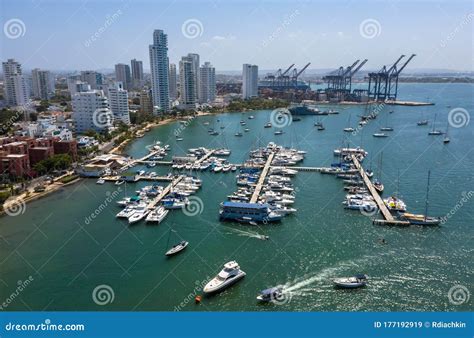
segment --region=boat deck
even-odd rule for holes
[[[367,188],[373,197],[375,202],[377,203],[378,207],[384,218],[384,220],[374,220],[373,223],[383,225],[408,225],[410,222],[396,220],[390,212],[383,201],[379,194],[374,187],[372,183],[360,163],[354,155],[350,155],[355,166],[358,170]]]
[[[271,152],[268,157],[264,167],[262,171],[256,186],[253,194],[251,198],[250,203],[256,203],[260,194],[262,188],[266,177],[268,173],[275,154],[274,152]]]

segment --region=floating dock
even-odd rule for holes
[[[196,164],[200,164],[210,157],[213,153],[214,155],[215,150],[211,150],[208,152],[203,156],[194,163]]]
[[[185,176],[181,175],[176,178],[166,187],[164,189],[161,194],[160,194],[155,198],[148,204],[148,209],[154,209],[159,202],[169,193],[171,192],[172,188],[178,184],[183,178]]]
[[[275,153],[271,152],[268,157],[264,167],[262,171],[250,201],[250,203],[256,203],[260,194],[262,188],[267,175],[274,157]]]
[[[354,155],[350,155],[354,164],[362,178],[369,191],[377,204],[379,209],[383,216],[385,220],[375,219],[373,221],[374,224],[385,225],[409,225],[409,222],[405,221],[400,221],[395,219],[386,206],[379,194],[374,187],[372,183],[360,163]]]

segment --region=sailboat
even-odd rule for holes
[[[377,192],[382,193],[384,189],[384,185],[380,182],[382,171],[382,157],[383,153],[381,153],[380,156],[378,168],[379,173],[378,174],[378,179],[374,179],[373,183],[372,181],[374,187]]]
[[[188,246],[189,242],[183,240],[181,241],[166,251],[165,255],[169,257],[177,254],[182,251]],[[168,247],[171,234],[171,232],[177,232],[170,228],[170,230],[167,243],[167,247]]]
[[[343,131],[346,132],[353,132],[354,130],[354,128],[350,127],[351,118],[351,114],[349,114],[348,125],[348,127],[344,128]]]
[[[446,129],[445,136],[443,140],[443,143],[446,144],[450,142],[450,137],[449,139],[448,132],[449,124],[448,122]]]
[[[430,121],[424,118],[424,113],[422,110],[422,119],[419,121],[417,123],[418,126],[423,126],[428,125],[429,122]],[[429,98],[427,98],[426,101],[429,102]]]
[[[430,171],[428,171],[428,177],[426,194],[425,201],[425,214],[423,215],[419,215],[415,214],[407,213],[406,212],[401,214],[400,217],[401,220],[407,221],[411,224],[418,225],[426,225],[428,226],[439,225],[441,221],[441,219],[437,217],[431,217],[427,216],[428,212],[428,201],[430,181]]]
[[[436,119],[437,115],[435,113],[434,123],[433,121],[433,126],[432,130],[427,134],[430,135],[442,135],[443,133],[439,130],[435,129],[436,123]]]
[[[380,131],[393,131],[393,127],[387,126],[384,127],[382,127],[381,126]],[[388,125],[388,114],[386,120],[387,121],[387,125]]]

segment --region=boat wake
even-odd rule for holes
[[[264,240],[265,240],[269,238],[265,235],[260,234],[254,231],[247,231],[233,228],[227,227],[226,230],[229,230],[231,234],[237,234],[238,236],[242,236]]]
[[[318,290],[312,286],[313,284],[317,284],[324,281],[324,286],[332,285],[332,283],[328,283],[327,281],[332,278],[337,277],[339,273],[346,271],[350,268],[357,269],[354,271],[359,272],[360,266],[366,266],[368,262],[379,257],[376,256],[365,256],[358,259],[349,261],[345,261],[340,263],[333,267],[327,268],[324,269],[315,274],[303,277],[290,281],[283,285],[281,285],[283,293],[290,293],[293,295],[302,295],[306,292],[312,291],[313,292]],[[350,274],[355,272],[351,272]]]

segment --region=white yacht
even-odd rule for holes
[[[136,210],[136,206],[129,206],[125,208],[116,215],[116,217],[121,218],[128,218],[134,214]]]
[[[169,212],[170,211],[161,206],[159,206],[150,212],[147,216],[145,221],[148,222],[154,222],[161,223],[161,222],[166,216]]]
[[[135,211],[128,219],[129,224],[132,224],[138,222],[147,216],[150,211],[146,205],[141,205],[136,208]]]
[[[240,270],[240,267],[236,261],[231,261],[226,263],[220,273],[205,285],[203,292],[208,294],[218,292],[223,290],[243,278],[246,274],[244,271]]]

